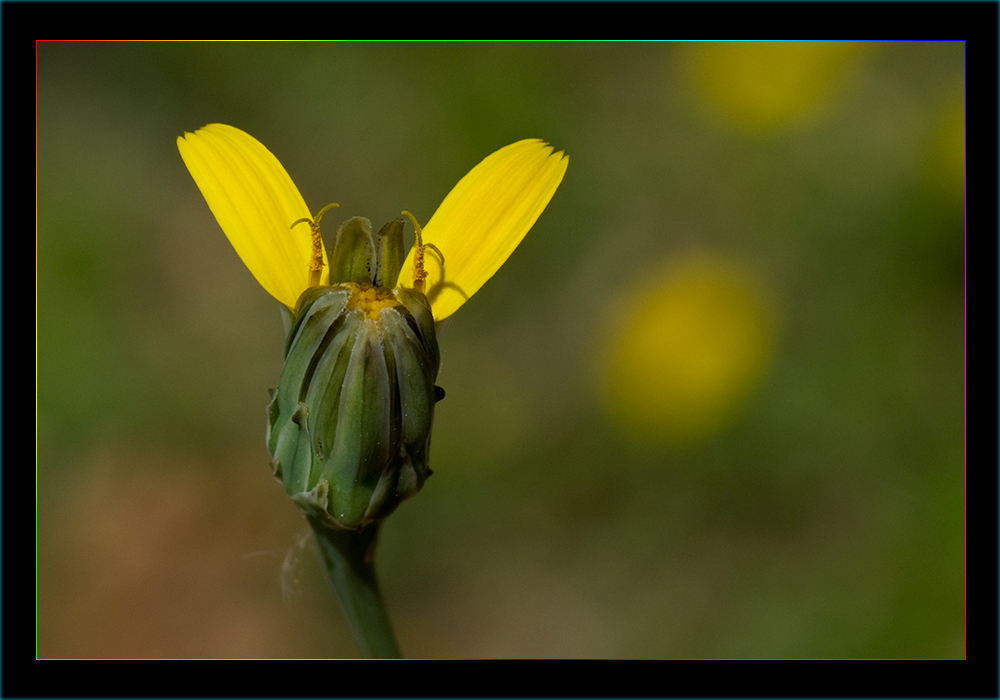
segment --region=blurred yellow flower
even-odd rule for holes
[[[865,44],[854,42],[816,41],[720,42],[691,44],[686,47],[689,52],[688,67],[695,85],[709,111],[731,125],[749,132],[757,132],[786,127],[819,114],[833,102],[850,71],[852,60],[864,50]]]
[[[948,106],[934,136],[933,152],[928,160],[928,173],[937,183],[943,193],[960,198],[964,196],[966,162],[965,102],[963,94],[959,93],[948,101]]]
[[[487,157],[457,184],[422,230],[427,277],[424,288],[437,322],[458,310],[503,264],[545,208],[561,182],[568,165],[568,157],[539,139],[527,139],[511,144]],[[294,222],[313,218],[303,198],[279,161],[259,142],[241,130],[222,124],[211,124],[177,139],[180,154],[217,220],[239,255],[264,289],[293,312],[300,295],[309,287],[311,243],[308,227],[289,229]],[[412,286],[415,250],[411,250],[396,285]],[[330,284],[325,249],[321,285]]]
[[[708,257],[693,257],[658,273],[651,279],[627,291],[627,314],[615,320],[618,325],[607,334],[612,340],[598,363],[602,392],[610,415],[629,433],[651,443],[679,445],[696,442],[717,432],[738,412],[767,367],[774,340],[772,313],[760,285],[738,265]]]

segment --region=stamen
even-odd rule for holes
[[[422,239],[422,230],[415,217],[409,211],[403,211],[402,214],[408,217],[414,226],[415,232],[415,237],[413,271],[413,283],[412,288],[424,294],[425,281],[428,275],[424,267],[425,252],[428,247],[436,251],[443,261],[443,255],[439,249],[433,244],[423,244]]]
[[[302,222],[308,222],[311,229],[311,239],[312,245],[309,266],[309,286],[314,287],[319,285],[323,264],[323,243],[320,231],[320,222],[323,215],[327,210],[340,206],[336,203],[331,203],[322,208],[313,220],[306,218],[299,219],[292,224],[290,229]]]

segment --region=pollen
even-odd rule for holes
[[[430,246],[422,243],[422,229],[413,214],[405,210],[401,213],[408,217],[414,226],[415,233],[415,237],[412,287],[421,293],[425,293],[425,281],[428,275],[424,267],[425,249]]]
[[[338,203],[331,203],[321,209],[314,219],[304,218],[297,220],[290,226],[293,228],[300,223],[306,222],[310,225],[311,233],[311,250],[309,266],[309,287],[319,286],[324,265],[324,252],[320,226],[320,222],[324,213],[331,208],[339,207]]]
[[[383,287],[375,287],[362,282],[350,282],[346,284],[352,291],[346,309],[357,308],[363,311],[369,319],[375,319],[380,311],[385,308],[392,308],[400,305],[391,289]]]

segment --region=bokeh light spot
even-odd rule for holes
[[[766,370],[774,344],[774,313],[762,284],[740,264],[697,255],[655,273],[650,280],[630,289],[619,305],[626,310],[609,331],[610,342],[603,355],[599,377],[608,414],[630,435],[652,443],[689,444],[714,435],[735,417]]]
[[[852,60],[864,50],[865,44],[853,42],[797,42],[739,42],[701,43],[691,45],[689,67],[694,84],[706,108],[723,122],[746,132],[763,132],[783,128],[817,117],[831,105],[851,72]]]
[[[965,108],[964,97],[960,95],[949,101],[949,107],[935,134],[934,152],[929,163],[932,177],[938,183],[940,191],[949,196],[963,197],[964,193],[966,159]]]

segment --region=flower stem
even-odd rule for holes
[[[319,545],[323,566],[332,585],[336,592],[358,647],[365,658],[403,658],[401,654],[378,587],[374,566],[374,551],[381,523],[372,523],[360,531],[338,530],[329,528],[310,516],[309,520]]]

